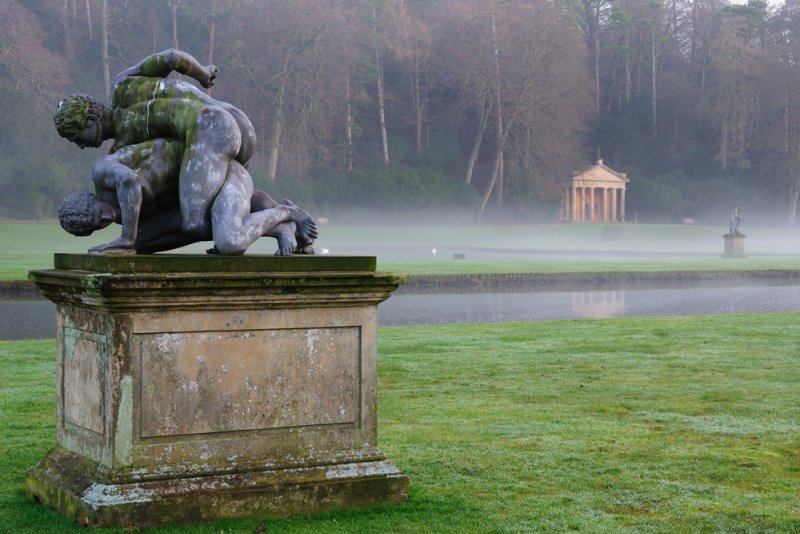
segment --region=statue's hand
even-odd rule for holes
[[[91,254],[112,253],[135,254],[134,244],[132,240],[120,237],[111,242],[104,244],[98,245],[89,249],[88,253]]]
[[[208,88],[214,85],[216,78],[218,74],[219,70],[215,65],[208,65],[206,68],[208,76],[207,80],[201,81],[201,85],[205,88]]]

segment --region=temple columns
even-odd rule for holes
[[[610,222],[617,222],[617,197],[616,190],[612,190],[611,201],[611,215]]]
[[[574,185],[568,185],[561,188],[561,203],[559,215],[559,220],[566,222],[604,222],[608,223],[625,222],[625,189],[614,187],[590,187]]]

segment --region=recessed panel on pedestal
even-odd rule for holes
[[[104,363],[107,359],[106,352],[107,343],[105,336],[65,326],[63,333],[62,357],[63,361],[63,414],[65,422],[104,435]]]
[[[332,327],[265,330],[142,334],[138,335],[141,350],[141,438],[325,425],[357,425],[360,419],[360,327]]]

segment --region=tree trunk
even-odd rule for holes
[[[85,0],[85,7],[87,19],[89,38],[91,41],[93,38],[93,26],[92,21],[90,1],[89,0]]]
[[[216,20],[216,0],[211,0],[209,23],[209,38],[207,62],[208,65],[212,65],[214,60],[215,44]],[[212,91],[212,86],[206,89],[207,94],[211,95]]]
[[[268,179],[275,180],[277,176],[277,166],[280,149],[281,138],[284,120],[284,101],[286,82],[285,77],[279,89],[277,101],[274,114],[272,134],[270,138],[270,143],[266,173]]]
[[[353,165],[352,157],[353,153],[353,124],[351,96],[350,76],[349,69],[346,74],[345,84],[346,108],[346,117],[345,132],[346,136],[345,159],[345,167],[348,172],[352,171]]]
[[[375,57],[377,72],[377,84],[378,102],[379,122],[384,163],[388,165],[390,161],[389,153],[388,140],[385,117],[385,106],[384,83],[382,60],[380,50],[380,45],[376,41],[375,50]]]
[[[101,46],[102,68],[106,100],[110,101],[111,96],[109,55],[108,51],[109,35],[109,25],[108,4],[108,0],[102,0],[101,7],[101,29],[102,41]]]
[[[632,59],[630,51],[630,29],[626,27],[625,32],[625,100],[626,104],[630,103],[632,95]]]
[[[158,20],[154,9],[151,7],[150,14],[150,23],[152,38],[152,46],[151,50],[153,54],[157,52],[157,36]]]
[[[468,185],[471,183],[475,165],[477,160],[485,131],[488,123],[489,109],[485,99],[482,99],[479,121],[479,127],[470,156],[466,173],[465,181]]]
[[[502,208],[504,199],[504,159],[503,140],[504,136],[502,106],[501,84],[499,56],[499,49],[495,16],[494,10],[492,7],[491,14],[492,35],[494,50],[495,101],[496,113],[496,131],[497,147],[495,169],[493,172],[492,185],[497,182],[496,203],[498,208]]]
[[[720,136],[720,150],[719,155],[721,170],[726,171],[728,167],[728,124],[728,119],[727,114],[723,119]]]
[[[493,190],[498,180],[501,170],[502,160],[499,158],[495,158],[495,162],[489,182],[484,193],[477,217],[478,221],[480,221],[490,198]],[[498,152],[502,153],[506,138],[505,136],[498,141]]]
[[[65,55],[68,61],[72,61],[74,48],[73,41],[73,20],[70,13],[70,5],[68,0],[64,0],[62,7],[63,9],[62,14],[63,18],[62,22],[64,35],[64,47]],[[72,0],[73,4],[74,7],[74,0]]]
[[[594,67],[595,102],[595,113],[599,115],[600,111],[600,42],[599,19],[599,6],[598,8],[597,21],[595,26],[594,33],[593,59]]]
[[[784,155],[788,156],[789,152],[789,103],[790,105],[789,96],[789,88],[785,86],[784,91],[784,96],[783,119],[783,131],[784,151]]]
[[[697,118],[699,124],[701,120],[704,110],[705,90],[706,76],[707,54],[704,54],[701,64],[701,70],[700,93],[699,98],[698,113]]]
[[[216,16],[216,0],[211,0],[210,12],[209,29],[208,59],[207,62],[209,65],[213,64],[214,59],[215,45]]]
[[[175,49],[179,49],[179,45],[177,27],[177,10],[178,0],[170,0],[171,16],[172,28],[173,46]]]
[[[656,130],[657,124],[657,86],[656,82],[657,66],[657,57],[656,44],[655,25],[651,29],[651,120],[654,131]]]
[[[423,86],[422,99],[422,123],[424,130],[425,146],[426,150],[430,149],[430,141],[429,128],[430,124],[428,119],[430,84],[429,82],[431,78],[429,69],[431,64],[427,61],[425,64],[425,76],[426,82]]]
[[[691,10],[691,22],[690,45],[690,64],[694,64],[696,59],[697,37],[696,39],[697,27],[697,19],[698,0],[693,0]]]
[[[414,54],[414,63],[412,93],[412,99],[415,116],[415,132],[416,152],[418,156],[421,153],[422,149],[422,125],[423,117],[421,96],[420,83],[420,71],[418,53],[415,49]]]
[[[490,179],[489,183],[488,183],[482,199],[477,218],[479,222],[480,221],[487,205],[493,189],[497,180],[499,169],[499,159],[496,159]]]
[[[795,178],[790,191],[789,197],[788,226],[794,226],[796,222],[798,203],[800,200],[800,184],[798,184],[799,178]]]

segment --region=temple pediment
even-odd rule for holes
[[[618,172],[604,164],[601,158],[596,164],[574,174],[572,178],[572,183],[604,182],[626,184],[629,180],[626,174]]]

